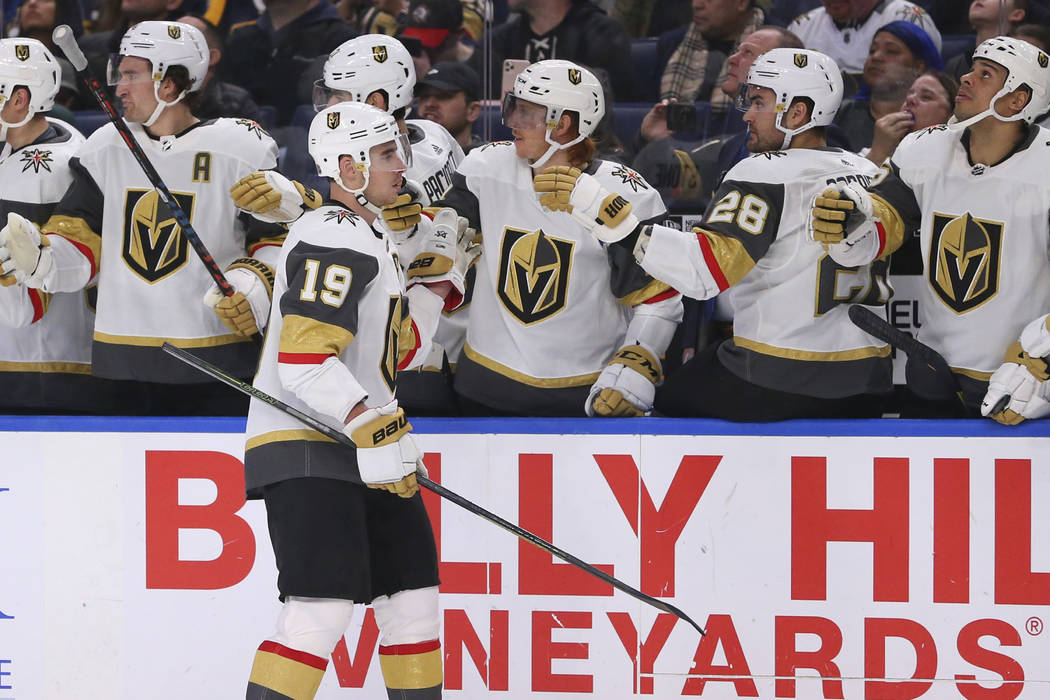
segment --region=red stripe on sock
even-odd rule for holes
[[[335,355],[323,353],[289,353],[279,352],[278,357],[279,363],[290,364],[322,364],[328,357],[332,357]]]
[[[397,656],[404,655],[420,654],[440,649],[440,640],[435,639],[413,644],[379,646],[379,654],[384,655],[393,655]]]
[[[322,671],[326,670],[327,664],[327,660],[323,658],[301,651],[290,648],[273,641],[268,640],[261,643],[258,650],[274,654],[302,664],[307,665]]]

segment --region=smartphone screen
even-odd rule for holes
[[[503,61],[502,87],[500,97],[501,102],[504,95],[513,91],[514,83],[516,78],[521,72],[525,68],[530,65],[529,61],[521,59],[507,59]]]

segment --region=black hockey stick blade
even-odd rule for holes
[[[501,517],[464,497],[417,473],[417,480],[420,485],[476,515],[570,564],[602,580],[630,596],[659,610],[674,615],[689,624],[703,636],[707,633],[691,618],[678,607],[645,594],[590,564],[559,548],[535,534]],[[248,383],[231,376],[222,370],[183,349],[166,342],[162,347],[166,352],[206,374],[297,419],[305,425],[346,446],[356,449],[354,443],[343,433],[268,394]]]
[[[192,225],[188,216],[166,185],[144,151],[135,139],[123,118],[118,113],[91,69],[69,26],[62,23],[53,30],[52,37],[54,42],[65,54],[102,111],[106,114],[163,202],[167,205],[181,230],[223,295],[229,297],[236,292]],[[256,344],[261,344],[261,333],[252,337]]]

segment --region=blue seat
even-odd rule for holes
[[[274,106],[266,105],[261,105],[259,108],[259,123],[265,130],[269,131],[274,128],[276,119],[276,109]]]
[[[74,116],[76,120],[76,127],[85,137],[90,135],[94,131],[109,121],[108,116],[103,112],[99,110],[85,110],[81,111],[74,111]]]
[[[291,125],[303,128],[309,130],[310,124],[316,112],[313,104],[304,104],[296,107],[292,117]]]
[[[971,34],[969,35],[943,35],[941,53],[942,57],[945,62],[958,55],[965,54],[972,54],[976,46],[976,36]]]
[[[641,86],[643,93],[640,97],[656,101],[659,92],[660,70],[658,51],[658,38],[638,38],[632,40],[631,45],[632,59],[635,69],[636,86]]]
[[[480,137],[484,138],[484,129],[487,124],[489,130],[488,140],[493,141],[508,140],[512,138],[511,134],[511,130],[502,124],[500,105],[483,105],[481,115],[474,123],[472,132]]]

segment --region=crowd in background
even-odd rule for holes
[[[700,217],[725,171],[746,155],[745,126],[735,104],[754,58],[772,48],[811,48],[833,57],[843,72],[846,99],[828,132],[828,144],[859,153],[881,166],[907,134],[950,118],[960,77],[969,71],[971,51],[984,39],[1001,34],[1019,37],[1045,50],[1050,49],[1050,2],[1044,0],[721,0],[287,0],[28,0],[4,5],[4,35],[37,38],[55,51],[50,32],[58,24],[70,24],[96,76],[102,76],[126,29],[144,20],[178,20],[199,28],[212,54],[197,117],[243,117],[261,123],[280,145],[279,171],[324,190],[305,154],[305,134],[315,110],[310,97],[330,51],[360,34],[381,33],[397,37],[413,57],[417,78],[413,116],[439,122],[466,151],[510,133],[500,122],[499,101],[506,88],[505,65],[556,58],[570,60],[592,69],[602,83],[608,108],[595,136],[599,157],[632,166],[659,192],[671,214]],[[665,373],[718,333],[718,305],[687,304],[685,319],[665,360]],[[88,133],[106,121],[62,57],[62,87],[51,114]],[[915,272],[915,252],[895,256],[893,272]]]

